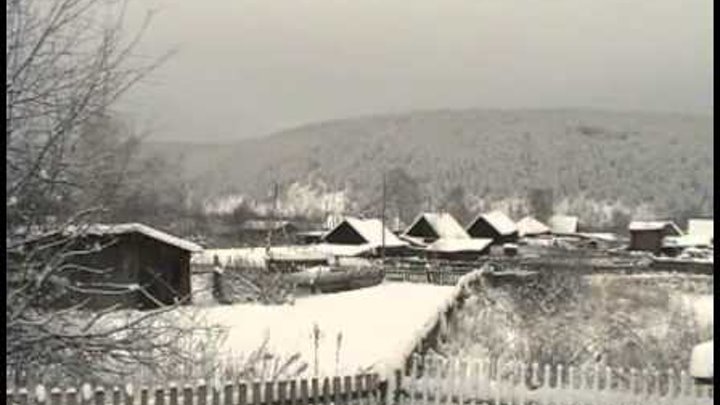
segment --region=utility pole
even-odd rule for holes
[[[382,233],[382,239],[381,262],[384,271],[385,263],[385,231],[386,197],[386,178],[385,173],[383,170],[382,183],[382,211],[381,215],[382,227],[381,231]]]

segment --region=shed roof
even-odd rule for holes
[[[663,239],[663,246],[668,247],[683,248],[687,247],[710,246],[711,244],[711,238],[708,238],[701,235],[683,235],[679,236],[668,236]]]
[[[500,234],[503,235],[509,235],[519,230],[518,229],[515,223],[505,214],[502,211],[496,210],[488,213],[484,213],[479,215],[476,219],[472,221],[468,229],[472,227],[478,220],[482,218]]]
[[[564,234],[576,233],[578,228],[578,224],[579,220],[577,216],[559,215],[553,215],[548,221],[548,225],[553,233]]]
[[[426,248],[428,251],[443,252],[480,252],[486,249],[492,243],[492,239],[484,238],[478,238],[474,239],[468,238],[440,238]]]
[[[138,223],[124,223],[122,224],[96,224],[80,227],[76,226],[67,228],[65,233],[74,233],[80,235],[95,235],[99,236],[112,235],[118,235],[134,233],[139,233],[148,237],[190,252],[198,252],[204,250],[201,246],[195,243],[169,234],[146,225]]]
[[[520,220],[517,224],[518,230],[520,236],[535,235],[550,233],[552,231],[549,227],[538,220],[530,216],[526,216]]]
[[[682,232],[678,226],[674,222],[670,221],[632,221],[627,228],[631,231],[659,231],[664,229],[669,226],[677,236],[682,235]]]
[[[713,362],[714,340],[711,340],[697,345],[692,349],[690,365],[690,373],[693,378],[697,378],[712,379],[714,374],[713,369]]]
[[[438,236],[440,238],[456,238],[454,239],[470,238],[467,233],[451,214],[447,213],[422,213],[413,221],[411,226],[405,231],[406,235],[410,233],[415,226],[422,220],[424,219]]]
[[[687,233],[690,235],[696,235],[707,238],[712,239],[714,238],[714,219],[688,219],[688,229]]]

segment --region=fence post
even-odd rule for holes
[[[630,372],[631,376],[630,381],[630,391],[631,395],[635,396],[637,389],[637,383],[636,379],[637,377],[637,373],[635,369],[631,367]]]
[[[320,403],[320,398],[319,383],[318,378],[313,378],[311,381],[311,394],[312,404],[316,405]]]
[[[128,383],[123,387],[123,391],[124,401],[125,405],[134,405],[134,388],[132,384]],[[69,401],[68,404],[69,405]]]
[[[224,405],[233,405],[233,396],[234,388],[233,384],[226,384],[224,388]]]
[[[330,405],[331,401],[330,400],[330,381],[328,377],[323,378],[322,391],[322,400],[323,404],[328,405]]]
[[[679,397],[683,399],[687,397],[687,385],[688,381],[687,374],[685,370],[682,370],[680,376],[680,378]]]
[[[286,402],[286,398],[287,382],[285,381],[281,381],[279,382],[278,383],[278,393],[277,398],[280,405],[286,405],[285,400]]]
[[[186,385],[183,390],[183,404],[186,405],[193,405],[194,402],[193,399],[194,394],[192,386]]]
[[[306,380],[301,380],[300,383],[300,404],[303,405],[308,405],[308,395],[309,397],[308,388],[308,381]]]
[[[197,394],[198,396],[197,401],[198,405],[207,405],[207,386],[205,382],[206,381],[201,380],[197,388]]]
[[[261,384],[258,382],[253,382],[252,385],[252,404],[255,405],[259,405],[262,403],[261,392]]]
[[[297,381],[295,380],[291,380],[289,384],[289,404],[292,405],[296,405],[298,400],[297,391]]]
[[[675,374],[673,369],[668,369],[667,372],[668,378],[667,392],[665,396],[667,398],[668,398],[670,402],[675,396]]]
[[[56,388],[51,389],[50,398],[50,404],[53,405],[61,405],[62,401],[62,391],[60,388],[54,387]]]
[[[351,404],[352,402],[352,395],[353,391],[352,382],[352,377],[346,375],[343,379],[343,399],[342,403],[345,404]]]

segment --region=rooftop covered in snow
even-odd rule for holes
[[[125,223],[121,224],[93,224],[85,226],[74,226],[66,228],[63,233],[67,235],[75,235],[79,236],[86,235],[102,236],[111,235],[119,235],[137,233],[189,252],[198,252],[204,250],[201,246],[197,244],[140,223]]]
[[[549,227],[538,220],[530,216],[527,216],[518,221],[517,225],[520,236],[531,236],[545,234],[550,233],[551,231],[550,227]]]
[[[472,229],[476,227],[481,222],[482,222],[493,228],[499,235],[507,236],[517,232],[517,226],[506,214],[498,210],[478,215],[470,224],[468,228],[468,233],[472,234]]]
[[[553,233],[560,234],[573,234],[577,232],[579,220],[577,216],[559,215],[552,215],[548,221],[548,225]]]
[[[657,231],[666,230],[672,234],[679,236],[683,234],[681,230],[674,222],[665,220],[658,221],[632,221],[627,228],[631,231]]]
[[[406,246],[408,243],[401,240],[386,227],[383,224],[379,219],[362,219],[351,217],[345,217],[341,223],[327,233],[322,239],[329,244],[338,244],[367,245],[371,247],[379,247],[383,245],[386,247],[399,247]]]
[[[404,233],[407,236],[425,238],[431,237],[435,239],[439,238],[468,239],[469,235],[450,213],[422,213],[416,218]]]

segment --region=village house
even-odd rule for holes
[[[517,241],[518,237],[518,230],[516,224],[506,215],[498,210],[487,213],[481,214],[474,220],[470,224],[467,228],[467,232],[471,238],[491,239],[494,245],[501,245],[505,243],[512,243]]]
[[[632,221],[628,226],[630,237],[629,250],[636,251],[646,251],[656,254],[660,253],[663,247],[663,242],[666,236],[680,236],[683,234],[677,225],[670,221]]]
[[[426,243],[431,243],[439,239],[470,239],[467,233],[451,214],[447,213],[422,213],[416,218],[404,233],[404,236],[416,239]]]
[[[362,219],[350,217],[345,217],[334,229],[330,230],[321,241],[328,245],[348,245],[365,250],[371,250],[379,254],[384,247],[385,253],[389,255],[406,254],[409,248],[408,243],[401,240],[386,227],[383,224],[379,219]]]
[[[201,251],[202,247],[196,244],[139,223],[127,223],[110,225],[96,224],[83,227],[68,228],[64,231],[41,236],[27,243],[26,249],[37,249],[38,243],[61,242],[63,251],[82,252],[66,262],[92,271],[81,270],[73,271],[68,280],[75,290],[87,290],[104,291],[105,293],[89,293],[82,291],[76,291],[67,296],[63,297],[63,301],[77,302],[87,300],[86,307],[95,309],[106,308],[113,305],[124,308],[150,309],[179,302],[189,302],[191,290],[190,257],[191,253]]]
[[[530,216],[526,216],[521,219],[517,224],[518,232],[520,237],[535,237],[543,235],[550,235],[552,232],[551,228],[538,220]]]

